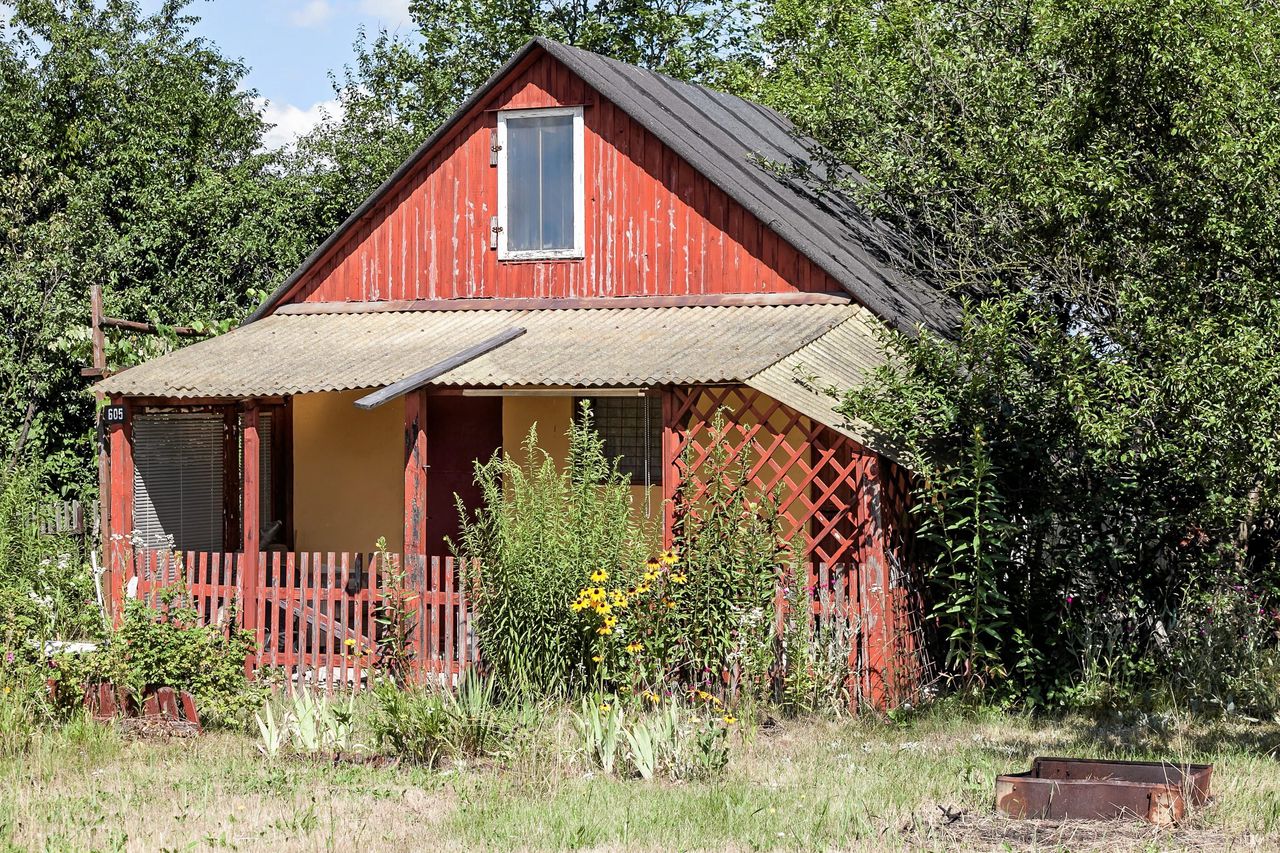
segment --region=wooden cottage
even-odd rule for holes
[[[840,195],[815,190],[802,176],[825,171],[784,118],[760,105],[537,38],[511,59],[432,136],[240,327],[101,381],[109,458],[107,553],[115,601],[182,579],[208,619],[233,597],[262,645],[261,662],[333,681],[357,671],[373,636],[368,603],[378,594],[377,565],[366,555],[383,536],[422,592],[419,665],[431,672],[454,672],[469,662],[468,617],[443,540],[458,531],[453,495],[474,504],[473,464],[503,447],[512,452],[535,421],[547,450],[559,454],[578,399],[591,399],[606,447],[632,476],[637,512],[666,513],[680,478],[695,477],[710,444],[709,423],[719,409],[727,416],[728,438],[761,489],[778,491],[786,523],[810,562],[816,614],[845,613],[852,621],[861,691],[877,703],[887,699],[907,574],[904,538],[906,476],[861,427],[836,414],[828,389],[855,386],[877,363],[876,327],[946,326],[954,311],[926,287],[896,271],[896,235]]]

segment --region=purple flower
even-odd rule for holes
[[[16,657],[14,652],[10,651],[6,654],[6,663],[11,664],[15,661]]]
[[[1065,601],[1067,605],[1071,605],[1074,600],[1074,596],[1069,594],[1065,597]]]

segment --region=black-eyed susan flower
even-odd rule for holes
[[[736,718],[732,715],[725,715],[722,719],[723,723],[727,726],[732,726],[737,722]]]
[[[643,650],[644,647],[642,642],[637,641],[633,641],[626,646],[626,651],[632,654],[636,654]]]
[[[590,580],[595,583],[602,583],[608,580],[609,574],[605,569],[596,569],[590,576]]]

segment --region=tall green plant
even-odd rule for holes
[[[673,538],[684,581],[670,587],[674,662],[687,681],[717,678],[724,667],[758,660],[755,650],[768,648],[771,641],[773,592],[785,554],[782,525],[773,496],[762,494],[751,482],[749,471],[752,460],[746,452],[735,456],[724,437],[726,431],[724,414],[717,411],[712,420],[710,450],[695,476],[685,477],[677,490]]]
[[[470,516],[459,503],[461,533],[453,548],[465,565],[467,587],[476,612],[476,634],[484,664],[504,687],[557,695],[584,688],[593,676],[593,635],[586,633],[569,607],[593,575],[602,569],[619,578],[635,574],[645,555],[647,538],[632,511],[629,481],[604,454],[603,442],[593,427],[589,406],[584,402],[581,416],[570,426],[568,457],[562,467],[538,446],[535,424],[523,444],[523,463],[506,454],[476,465],[476,478],[483,496],[482,506]]]
[[[41,535],[38,526],[38,512],[51,499],[41,472],[33,466],[14,467],[0,482],[0,643],[36,643],[49,639],[77,639],[100,634],[101,624],[91,572],[80,559],[80,549],[69,539]]]
[[[996,485],[994,464],[987,454],[980,432],[976,432],[969,466],[957,467],[928,480],[922,488],[928,498],[913,505],[918,537],[934,545],[937,557],[928,565],[928,576],[933,588],[933,612],[946,644],[946,662],[967,689],[982,687],[1006,677],[1005,645],[1013,639],[1008,633],[1009,602],[1002,590],[1010,569],[1009,540],[1014,528],[1005,515],[1003,500]]]

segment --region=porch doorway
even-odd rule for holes
[[[443,556],[451,554],[446,538],[457,541],[460,530],[455,494],[471,512],[481,504],[481,491],[475,480],[475,462],[487,460],[502,447],[503,429],[503,399],[498,396],[429,395],[427,410],[428,461],[427,492],[427,527],[425,540],[428,556]]]

